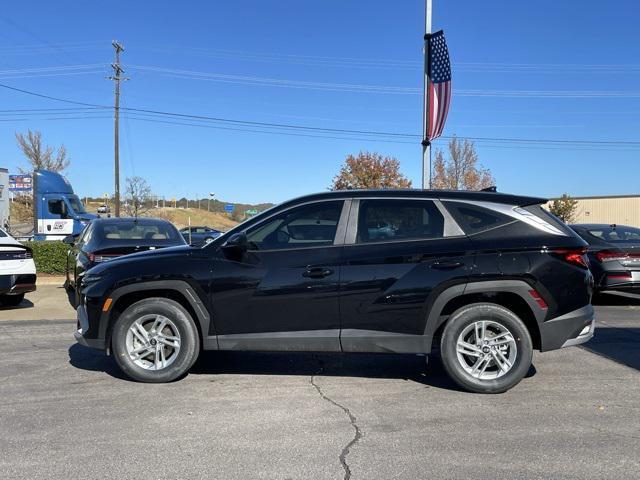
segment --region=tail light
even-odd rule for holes
[[[632,254],[624,252],[604,250],[596,253],[596,258],[601,262],[615,261],[636,260],[640,261],[640,254],[634,253]]]
[[[13,254],[13,258],[16,259],[32,259],[33,255],[31,250],[24,250],[26,251],[17,252]]]
[[[118,254],[99,254],[89,253],[88,256],[90,262],[95,263],[99,263],[107,261],[120,256],[122,255]]]
[[[554,254],[558,256],[568,263],[584,268],[589,268],[589,263],[588,259],[586,255],[587,249],[586,247],[580,247],[578,248],[560,248],[551,250]]]

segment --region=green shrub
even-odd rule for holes
[[[66,271],[66,259],[69,246],[60,241],[32,241],[23,243],[32,250],[37,273],[58,274],[64,274]]]

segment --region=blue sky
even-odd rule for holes
[[[423,1],[307,0],[92,2],[55,1],[14,2],[0,13],[0,84],[99,106],[113,103],[113,84],[106,79],[113,56],[112,38],[124,43],[123,65],[130,80],[123,85],[122,106],[240,120],[327,128],[420,134],[421,124]],[[434,29],[445,28],[452,60],[454,93],[445,135],[465,137],[609,141],[640,141],[640,4],[633,0],[620,0],[610,7],[597,1],[434,1]],[[293,196],[326,189],[347,154],[369,149],[398,158],[404,173],[420,186],[421,150],[418,141],[402,138],[400,143],[359,138],[324,138],[239,131],[259,128],[130,113],[121,122],[121,176],[144,175],[156,193],[167,197],[204,196],[211,191],[224,200],[243,202],[281,201]],[[541,196],[640,193],[640,147],[531,144],[477,141],[481,163],[492,170],[500,190]],[[79,107],[0,88],[0,164],[13,172],[25,165],[14,139],[14,131],[41,130],[47,143],[67,145],[72,163],[67,174],[79,195],[99,195],[112,191],[113,122],[108,111],[98,109],[31,112],[6,112],[11,110]],[[446,140],[435,141],[435,148],[446,147]]]

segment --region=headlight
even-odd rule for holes
[[[82,277],[81,284],[82,286],[86,286],[90,284],[95,283],[102,279],[102,275],[95,275],[87,274]]]

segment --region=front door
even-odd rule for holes
[[[347,213],[342,200],[316,202],[284,210],[249,228],[246,232],[249,248],[237,258],[221,248],[214,259],[212,287],[212,313],[220,349],[314,351],[340,351],[339,332],[340,327],[338,294],[340,269],[339,264],[344,234],[338,235],[340,222],[346,224]]]
[[[473,262],[473,255],[469,254],[470,242],[440,204],[431,200],[409,199],[368,199],[364,198],[353,202],[349,230],[354,236],[347,239],[344,246],[340,306],[342,324],[341,343],[344,351],[371,351],[409,353],[420,353],[426,350],[427,340],[424,335],[429,303],[436,288],[442,288],[466,281]]]

